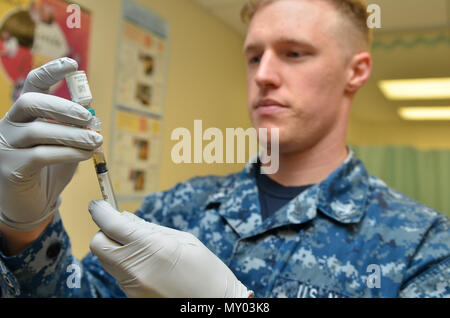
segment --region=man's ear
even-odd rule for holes
[[[353,56],[353,57],[349,64],[349,75],[346,87],[346,92],[351,94],[355,94],[365,84],[369,78],[371,74],[372,68],[372,60],[371,56],[369,52],[362,52]]]

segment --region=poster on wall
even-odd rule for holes
[[[117,110],[116,119],[115,136],[114,140],[116,149],[120,149],[120,154],[116,156],[114,168],[114,187],[116,194],[134,196],[144,195],[156,188],[157,184],[157,174],[159,165],[161,142],[161,124],[159,119],[121,110]]]
[[[79,24],[75,26],[68,22],[71,12],[67,10],[70,3],[62,0],[0,0],[0,90],[1,102],[9,105],[18,98],[27,75],[31,70],[59,57],[69,57],[77,61],[79,65],[79,69],[86,70],[88,65],[88,56],[91,22],[90,13],[81,8],[79,16]],[[66,84],[62,81],[51,89],[52,94],[65,98],[70,98]]]
[[[143,111],[160,115],[162,112],[162,102],[164,87],[164,66],[165,40],[149,31],[142,28],[129,21],[124,21],[122,32],[122,43],[119,55],[117,104]]]
[[[123,17],[119,30],[119,38],[114,116],[110,161],[111,168],[111,177],[118,201],[141,201],[146,195],[157,190],[161,156],[162,142],[161,128],[163,124],[164,114],[164,101],[167,79],[168,49],[168,23],[147,9],[128,0],[123,0]]]

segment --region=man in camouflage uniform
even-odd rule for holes
[[[24,138],[12,138],[12,123],[30,122],[38,114],[51,119],[50,100],[67,115],[60,120],[82,126],[91,118],[73,103],[69,113],[67,102],[45,94],[49,86],[77,67],[68,59],[59,60],[31,73],[24,88],[24,94],[0,123],[0,159],[13,167],[1,173],[2,192],[16,184],[25,174],[29,183],[35,174],[27,174],[29,167],[45,173],[48,192],[33,192],[35,210],[26,208],[26,202],[9,203],[3,195],[0,199],[3,249],[0,258],[0,285],[2,296],[83,297],[251,297],[253,290],[255,297],[450,297],[450,234],[448,218],[387,187],[382,181],[368,174],[362,163],[344,143],[351,100],[368,79],[371,69],[368,32],[365,22],[365,7],[355,0],[277,0],[273,1],[249,1],[243,14],[251,21],[244,48],[247,61],[250,115],[255,128],[280,128],[280,170],[269,177],[263,174],[265,166],[259,163],[249,163],[242,172],[223,177],[194,178],[168,191],[149,195],[136,214],[117,212],[104,201],[92,202],[88,209],[101,230],[91,241],[91,253],[79,263],[71,254],[70,243],[57,211],[59,193],[71,179],[71,174],[55,185],[48,163],[69,164],[88,158],[101,141],[96,135],[76,128],[54,142],[77,151],[46,157],[47,152],[25,152]],[[38,164],[28,156],[39,156]],[[47,198],[42,206],[37,204],[43,197]],[[25,156],[24,165],[16,165]]]

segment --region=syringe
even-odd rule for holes
[[[114,208],[119,211],[119,209],[108,170],[104,153],[102,147],[95,149],[94,152],[93,159],[98,180],[103,198],[106,201]],[[101,122],[99,118],[95,116],[95,110],[91,108],[87,110],[89,110],[94,117],[94,118],[88,128],[100,132],[101,128]]]
[[[88,109],[94,117],[88,128],[100,132],[101,130],[101,120],[97,117],[95,117],[95,111],[90,107],[92,100],[92,96],[85,71],[77,71],[66,76],[66,80],[70,93],[72,101],[78,103]],[[104,153],[102,147],[95,149],[93,159],[98,180],[103,198],[106,201],[117,210],[119,209],[115,196],[107,167]]]

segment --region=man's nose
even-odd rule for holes
[[[255,77],[255,81],[260,88],[275,88],[280,86],[280,78],[279,74],[280,70],[277,60],[276,56],[271,52],[267,52],[261,57]]]

